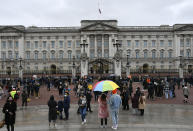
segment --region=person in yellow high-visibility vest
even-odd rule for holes
[[[11,97],[14,99],[16,93],[17,93],[14,87],[13,89],[10,93]]]

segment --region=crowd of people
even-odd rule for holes
[[[137,87],[135,91],[133,88],[133,80],[130,78],[118,78],[114,77],[112,78],[106,77],[102,77],[96,80],[91,77],[79,78],[71,80],[71,79],[54,78],[48,77],[50,78],[34,78],[24,79],[23,81],[15,80],[11,82],[9,81],[5,81],[1,82],[0,89],[0,99],[5,95],[7,96],[7,100],[3,108],[3,113],[5,113],[5,122],[8,130],[14,131],[15,115],[17,108],[17,101],[21,96],[22,103],[22,107],[27,107],[29,101],[31,97],[40,98],[40,94],[39,92],[42,85],[46,85],[48,92],[53,88],[58,89],[58,95],[60,96],[60,100],[56,101],[53,95],[50,98],[47,104],[49,108],[49,114],[48,116],[49,126],[51,126],[51,121],[53,121],[54,128],[56,126],[56,122],[57,118],[61,120],[69,120],[69,112],[71,100],[70,99],[70,95],[74,93],[78,100],[77,102],[78,104],[77,114],[80,114],[81,118],[81,123],[83,126],[86,122],[86,116],[88,111],[92,113],[92,99],[94,93],[94,99],[98,104],[98,116],[101,120],[100,127],[102,128],[106,128],[109,115],[111,113],[112,123],[112,129],[117,129],[118,125],[118,119],[119,109],[122,105],[122,110],[130,110],[129,103],[131,102],[133,114],[135,114],[143,116],[146,103],[146,95],[148,100],[155,100],[155,98],[161,98],[165,95],[165,99],[172,99],[177,97],[175,93],[176,87],[179,89],[182,88],[184,97],[184,103],[188,103],[189,91],[189,87],[191,89],[192,81],[188,79],[167,79],[144,78],[140,78],[142,79],[138,82],[142,82],[143,88]],[[92,92],[92,85],[97,81],[105,80],[110,79],[119,85],[118,90],[114,90],[109,92]],[[70,88],[72,83],[73,89]]]

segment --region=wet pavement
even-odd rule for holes
[[[183,105],[161,104],[148,104],[146,107],[144,116],[134,115],[132,113],[132,109],[126,111],[120,110],[119,119],[119,126],[117,130],[122,131],[192,131],[193,129],[192,121],[193,121],[193,105]],[[81,125],[80,115],[76,114],[77,108],[77,104],[72,104],[70,110],[70,116],[68,121],[61,120],[57,120],[57,126],[56,128],[48,126],[48,110],[47,106],[31,106],[22,110],[19,106],[17,113],[16,123],[15,127],[15,131],[88,131],[92,130],[95,131],[101,130],[108,131],[112,131],[111,127],[112,123],[111,118],[108,118],[108,127],[101,129],[100,126],[100,122],[98,118],[98,109],[97,104],[92,105],[93,113],[88,112],[86,117],[87,121],[86,125]],[[3,115],[0,111],[0,120]],[[6,131],[5,127],[0,130],[2,131]]]

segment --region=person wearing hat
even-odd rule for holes
[[[109,100],[109,105],[111,113],[112,119],[113,124],[112,129],[116,130],[118,126],[118,117],[119,109],[121,105],[122,101],[120,95],[117,94],[117,89],[116,89],[112,91],[112,94]]]

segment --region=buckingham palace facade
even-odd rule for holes
[[[82,53],[86,51],[88,58],[88,73],[108,73],[113,74],[113,69],[114,67],[113,62],[116,51],[120,51],[121,69],[124,73],[126,66],[129,61],[131,71],[139,70],[137,71],[148,72],[148,70],[166,70],[170,71],[177,70],[180,65],[184,69],[191,70],[193,66],[193,24],[176,24],[172,26],[167,25],[153,26],[119,26],[117,20],[81,20],[81,26],[73,27],[38,27],[34,26],[26,27],[19,25],[0,26],[0,63],[1,71],[11,71],[11,73],[16,72],[21,66],[24,72],[37,71],[41,71],[46,72],[50,70],[60,71],[59,72],[71,70],[74,62],[78,73],[80,69],[80,58]],[[88,46],[81,46],[84,41]],[[115,46],[117,41],[121,46]]]

